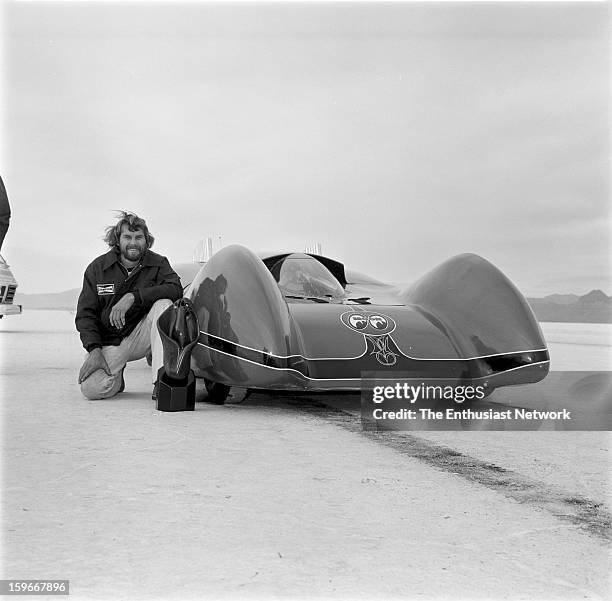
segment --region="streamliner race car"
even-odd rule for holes
[[[199,337],[192,351],[191,366],[197,376],[205,379],[211,400],[223,401],[232,386],[261,391],[361,391],[364,376],[393,380],[400,378],[446,378],[461,382],[477,382],[490,392],[497,387],[541,381],[549,372],[549,354],[541,331],[529,305],[511,281],[491,263],[474,254],[461,254],[439,265],[405,290],[345,269],[344,264],[324,256],[303,253],[257,254],[242,246],[232,244],[216,253],[203,266],[176,266],[185,287],[184,296],[192,302],[199,325]]]

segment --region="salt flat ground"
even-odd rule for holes
[[[150,399],[149,370],[143,361],[126,369],[127,391],[112,400],[92,402],[82,399],[75,378],[84,355],[68,312],[32,311],[0,321],[2,415],[2,579],[69,579],[72,599],[380,598],[505,599],[610,599],[609,507],[610,434],[606,432],[416,432],[377,436],[315,410],[303,411],[296,401],[256,394],[244,403],[219,407],[197,402],[195,413],[159,413]],[[609,370],[612,331],[608,326],[544,324],[554,370]],[[501,472],[506,488],[436,460],[447,451],[469,459],[475,470]],[[402,436],[409,445],[419,453],[404,453]],[[516,493],[527,484],[528,496]],[[334,406],[333,396],[321,401]]]

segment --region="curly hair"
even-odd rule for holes
[[[147,249],[151,248],[154,242],[154,238],[149,231],[147,226],[145,220],[132,213],[124,211],[119,211],[119,221],[114,225],[108,226],[105,231],[104,241],[112,248],[119,248],[119,239],[121,234],[122,226],[127,224],[129,231],[142,230],[146,238]]]

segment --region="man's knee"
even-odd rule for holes
[[[155,301],[151,308],[150,313],[158,317],[164,311],[169,307],[173,305],[173,302],[169,299],[160,299]]]
[[[80,384],[82,395],[89,400],[99,400],[111,398],[117,394],[121,385],[120,376],[109,376],[102,370],[97,370]]]

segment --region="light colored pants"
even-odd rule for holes
[[[163,311],[174,303],[168,299],[160,299],[154,303],[150,311],[138,324],[131,334],[122,340],[121,344],[117,346],[102,346],[102,352],[110,370],[113,375],[109,376],[102,370],[97,370],[81,383],[81,392],[88,400],[95,400],[111,398],[117,394],[121,385],[121,373],[127,362],[142,359],[151,351],[152,357],[152,383],[156,383],[158,371],[163,365],[163,349],[160,336],[157,327],[157,320]]]

